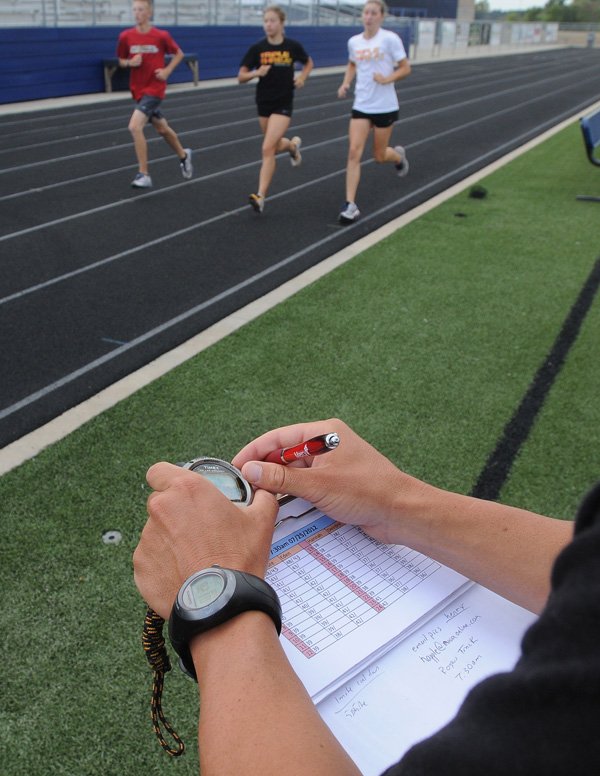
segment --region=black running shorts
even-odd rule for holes
[[[257,110],[259,116],[268,118],[270,115],[275,114],[283,115],[288,117],[292,117],[293,101],[287,102],[257,102]]]
[[[399,115],[399,111],[395,111],[387,113],[371,114],[364,113],[353,109],[352,111],[351,118],[356,119],[366,119],[370,121],[372,125],[378,128],[386,128],[392,126],[398,119]]]

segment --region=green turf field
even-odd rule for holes
[[[176,670],[167,676],[164,708],[188,744],[188,754],[172,762],[155,741],[149,722],[150,677],[139,642],[144,611],[132,581],[131,557],[145,519],[145,470],[157,459],[180,461],[203,453],[229,458],[254,435],[280,424],[339,415],[410,473],[444,487],[468,493],[551,346],[600,253],[600,204],[575,201],[576,193],[600,194],[600,174],[586,159],[576,123],[482,181],[489,195],[480,200],[458,195],[85,426],[0,480],[2,523],[2,674],[0,730],[2,772],[5,776],[197,774],[195,743],[196,689]],[[600,299],[596,299],[500,495],[502,500],[559,517],[571,517],[581,495],[599,477],[600,405],[597,377],[600,335]],[[125,537],[119,545],[104,545],[102,533],[117,528]]]

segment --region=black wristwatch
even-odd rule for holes
[[[282,617],[281,604],[275,591],[265,580],[248,573],[215,566],[196,572],[185,581],[178,593],[169,618],[169,638],[180,659],[180,665],[183,671],[193,678],[197,679],[189,647],[190,640],[196,635],[207,631],[246,611],[262,611],[271,617],[279,635],[281,631]]]

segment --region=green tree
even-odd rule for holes
[[[513,22],[526,21],[543,21],[572,23],[576,22],[583,23],[600,23],[600,0],[548,0],[544,7],[531,7],[524,11],[510,11],[503,16],[504,20]]]
[[[488,0],[479,0],[475,4],[475,19],[487,19],[490,15],[490,5]]]
[[[533,7],[526,10],[523,15],[523,20],[529,22],[536,22],[545,20],[544,13],[544,9],[540,7]]]
[[[578,11],[578,21],[587,22],[600,22],[600,0],[573,0],[573,7]]]

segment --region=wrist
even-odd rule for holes
[[[257,609],[244,611],[216,626],[206,631],[194,635],[189,644],[194,662],[201,656],[204,666],[207,658],[212,654],[216,655],[223,649],[235,649],[238,642],[244,647],[246,637],[251,637],[251,641],[269,640],[272,635],[274,639],[279,640],[277,628],[271,616],[264,612]]]
[[[212,678],[222,676],[224,666],[236,665],[254,652],[263,653],[266,648],[279,643],[279,637],[274,623],[270,616],[259,610],[251,610],[239,614],[233,618],[210,630],[196,635],[190,642],[189,646],[200,689],[206,681]]]
[[[459,550],[465,543],[472,527],[473,517],[479,514],[482,502],[471,497],[438,488],[411,477],[412,481],[399,492],[396,499],[394,524],[401,535],[400,543],[406,544],[416,550],[435,557]]]
[[[442,511],[439,503],[441,495],[450,495],[430,485],[399,470],[397,479],[392,486],[392,498],[386,517],[387,529],[385,543],[404,544],[420,551],[426,551],[429,547],[432,538],[436,532],[435,524]]]

